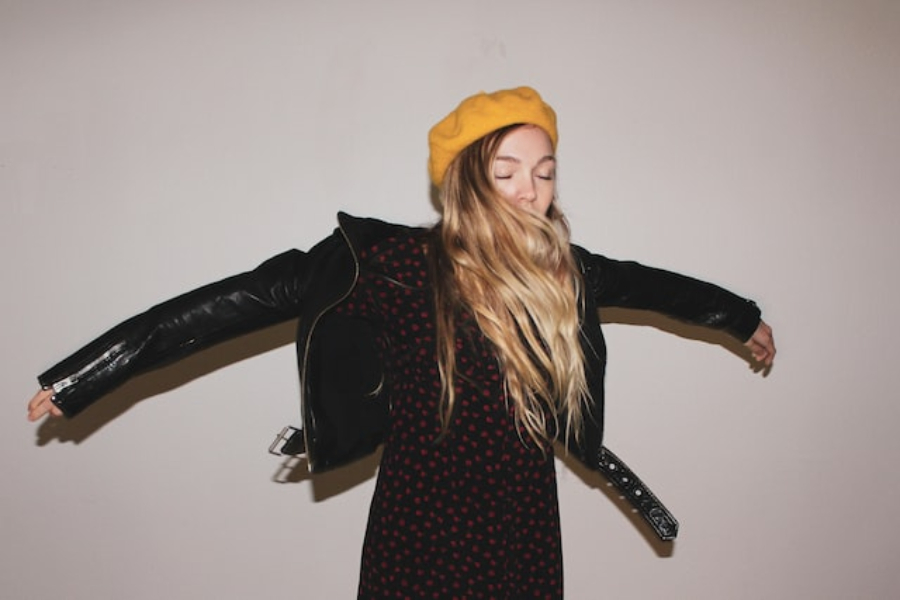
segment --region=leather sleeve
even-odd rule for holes
[[[752,336],[760,321],[760,311],[754,302],[740,297],[718,286],[669,271],[648,267],[632,261],[620,261],[582,251],[581,255],[584,266],[586,292],[592,295],[598,306],[610,306],[651,310],[690,323],[726,331],[741,341],[746,341]]]
[[[296,250],[291,250],[269,259],[255,269],[202,287],[157,305],[119,324],[37,377],[42,386],[55,389],[53,401],[66,416],[73,416],[135,375],[181,358],[217,343],[297,316],[301,299],[307,286],[309,254]]]

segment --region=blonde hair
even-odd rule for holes
[[[582,280],[570,247],[568,223],[553,201],[546,217],[515,207],[501,197],[493,182],[492,164],[501,140],[519,124],[494,131],[464,149],[449,166],[441,191],[442,220],[433,229],[429,250],[435,274],[437,356],[442,388],[440,415],[443,433],[448,431],[455,407],[456,337],[461,311],[469,312],[491,345],[500,363],[506,396],[514,405],[516,427],[542,448],[558,435],[560,415],[565,417],[565,436],[580,436],[588,392],[580,339],[579,301]]]

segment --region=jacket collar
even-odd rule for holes
[[[338,220],[340,228],[354,253],[358,255],[358,249],[367,248],[387,238],[399,235],[406,235],[424,232],[425,228],[408,226],[386,222],[381,219],[357,217],[344,212],[338,212]]]

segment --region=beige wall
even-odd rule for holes
[[[332,230],[337,209],[411,223],[432,221],[425,167],[427,128],[469,93],[527,83],[538,88],[560,113],[561,196],[578,241],[600,252],[696,274],[757,298],[776,331],[781,351],[772,374],[762,378],[730,350],[647,326],[609,325],[608,442],[634,465],[682,521],[682,535],[672,548],[655,547],[614,500],[559,464],[568,598],[898,598],[897,454],[896,321],[900,151],[900,4],[886,1],[487,2],[133,1],[10,1],[0,4],[0,171],[3,349],[0,427],[0,596],[19,599],[351,598],[373,480],[369,463],[314,481],[272,482],[281,462],[264,451],[276,430],[297,418],[298,400],[290,328],[275,329],[139,380],[73,422],[28,425],[23,412],[38,372],[120,319],[180,291],[248,267],[289,246],[307,247]]]

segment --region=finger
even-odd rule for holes
[[[773,331],[771,327],[767,323],[764,330],[764,341],[767,348],[774,352],[774,347],[775,347]]]
[[[747,344],[748,348],[753,356],[756,357],[765,352],[765,346],[754,338],[750,339]]]
[[[746,344],[754,359],[767,366],[771,366],[775,355],[775,346],[771,327],[764,321],[761,320],[756,330]]]
[[[762,344],[766,354],[767,360],[767,364],[770,365],[773,361],[777,351],[775,346],[774,339],[772,335],[771,328],[766,328],[768,329],[767,334],[764,340],[762,340]]]
[[[56,416],[61,416],[61,410],[52,403],[52,390],[41,390],[32,400],[29,404],[28,417],[29,421],[36,421],[49,414]]]
[[[759,357],[756,359],[767,366],[771,366],[773,362],[774,356],[774,349],[769,346],[764,346],[760,352]]]
[[[29,411],[33,410],[36,407],[52,396],[53,392],[51,389],[42,389],[37,392],[29,402],[28,407]]]
[[[748,342],[748,348],[754,360],[767,366],[771,366],[774,355],[773,351],[765,344],[761,343],[756,340],[752,340]]]
[[[32,422],[37,421],[45,415],[47,411],[42,404],[29,409],[28,416],[28,420]]]
[[[28,420],[33,422],[38,420],[45,416],[49,412],[50,408],[46,404],[42,402],[29,409],[28,416]]]

